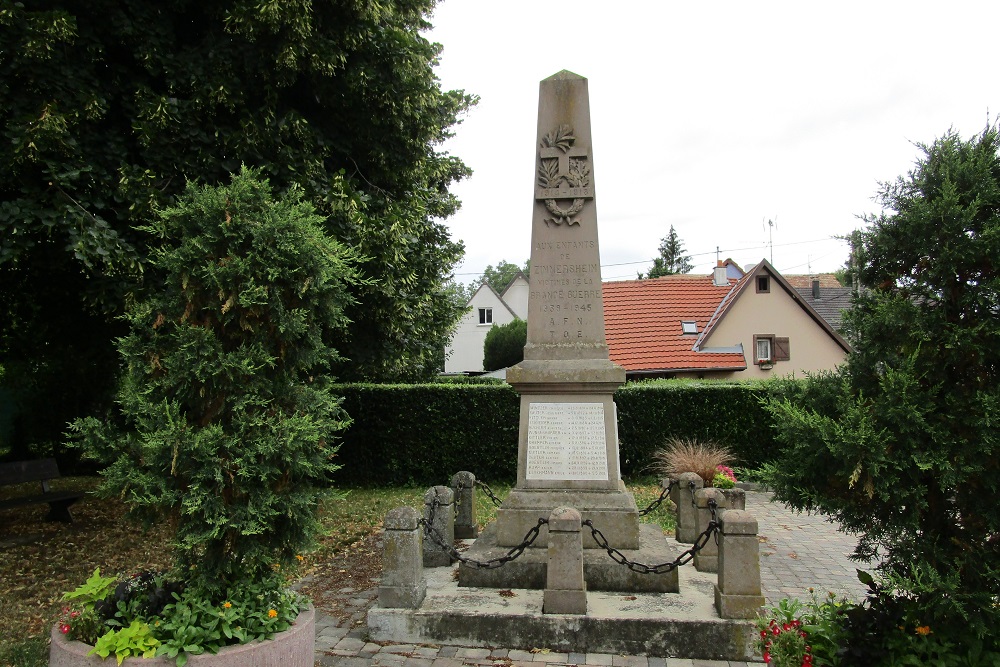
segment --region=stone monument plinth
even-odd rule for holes
[[[507,381],[521,394],[517,484],[497,513],[497,543],[501,546],[517,546],[531,527],[557,507],[573,507],[597,526],[617,549],[637,549],[639,540],[638,514],[635,502],[620,479],[616,412],[612,394],[625,380],[625,371],[610,361],[605,337],[588,86],[586,79],[564,70],[540,82],[535,168],[527,329],[524,361],[508,370]],[[547,531],[543,531],[533,546],[547,546]],[[590,549],[598,546],[588,537],[583,543]]]

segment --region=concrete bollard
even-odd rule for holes
[[[576,614],[583,615],[587,613],[587,601],[583,565],[583,548],[581,527],[582,517],[576,509],[568,507],[560,507],[553,510],[549,517],[548,530],[548,555],[546,585],[543,595],[543,614]]]
[[[709,501],[713,499],[716,503],[716,515],[720,518],[727,507],[726,497],[720,489],[711,488],[696,490],[695,497],[695,502],[697,506],[697,531],[699,535],[707,529],[712,517]],[[694,565],[699,572],[718,572],[718,546],[715,536],[709,538],[704,547],[694,555]]]
[[[697,473],[683,473],[677,477],[677,483],[669,496],[677,508],[677,518],[675,530],[675,538],[679,543],[693,544],[701,531],[698,529],[696,509],[692,502],[692,492],[689,485],[694,482],[695,492],[704,487],[704,481]]]
[[[473,539],[478,537],[479,532],[476,518],[475,495],[475,477],[473,473],[466,471],[460,471],[452,477],[451,484],[454,494],[456,511],[454,533],[456,539]]]
[[[735,487],[730,489],[721,489],[726,498],[728,503],[727,508],[731,510],[746,510],[746,491],[741,488]]]
[[[423,541],[423,567],[449,567],[453,562],[450,549],[445,547],[453,548],[455,537],[455,525],[454,492],[448,486],[436,486],[429,489],[424,496],[424,518],[436,535],[445,546],[441,546],[430,534]]]
[[[422,538],[423,532],[419,512],[411,507],[400,507],[387,512],[384,525],[383,571],[378,590],[378,606],[385,608],[418,608],[426,595],[426,583],[423,577],[422,546]]]
[[[718,582],[715,588],[715,604],[721,618],[728,619],[754,619],[765,602],[761,587],[758,534],[758,523],[751,513],[741,510],[728,510],[722,515],[721,522],[718,567]]]

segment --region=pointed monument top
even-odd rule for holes
[[[579,79],[586,80],[586,78],[574,73],[564,69],[557,73],[543,80],[546,81],[562,80],[573,79]]]

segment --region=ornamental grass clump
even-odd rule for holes
[[[732,461],[733,457],[728,449],[715,443],[701,443],[693,439],[671,438],[663,446],[654,452],[654,462],[653,467],[658,476],[673,477],[686,472],[696,473],[703,479],[706,487],[711,487],[720,467]]]
[[[121,414],[111,419],[84,418],[71,425],[75,439],[89,456],[107,465],[99,493],[124,499],[131,516],[147,525],[166,522],[174,528],[172,546],[175,569],[170,575],[197,604],[216,608],[251,589],[262,600],[284,589],[282,567],[292,565],[317,533],[316,500],[331,484],[337,435],[350,422],[330,388],[329,366],[339,355],[326,342],[334,331],[346,325],[345,309],[351,302],[347,286],[357,281],[356,256],[323,233],[322,221],[295,191],[275,199],[260,173],[245,168],[223,187],[189,186],[175,207],[159,212],[157,222],[144,229],[161,239],[147,271],[146,288],[138,294],[126,313],[130,332],[117,342],[124,365],[117,401]]]

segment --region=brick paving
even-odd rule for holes
[[[748,667],[757,663],[586,653],[570,653],[541,650],[527,651],[502,648],[472,648],[451,646],[399,644],[381,645],[367,641],[366,612],[376,601],[375,588],[365,591],[344,589],[339,592],[350,614],[341,620],[317,614],[316,639],[316,667],[541,667],[545,665],[591,667]],[[835,526],[820,516],[794,513],[782,504],[773,502],[771,494],[763,491],[746,491],[746,508],[758,519],[762,586],[769,605],[785,597],[809,598],[811,587],[821,597],[829,591],[860,601],[866,588],[857,581],[855,563],[848,558],[856,543],[855,539],[838,531]]]

